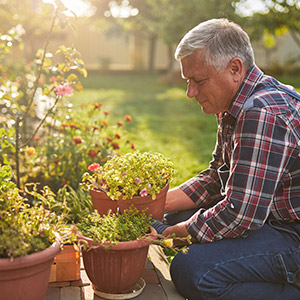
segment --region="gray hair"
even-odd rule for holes
[[[224,70],[232,58],[239,57],[242,61],[247,71],[253,66],[255,62],[253,50],[250,41],[249,37],[245,31],[237,24],[225,19],[212,19],[201,23],[189,31],[182,39],[178,45],[175,54],[175,58],[179,61],[183,58],[191,54],[197,50],[204,50],[204,62],[208,65],[214,66],[218,72]]]

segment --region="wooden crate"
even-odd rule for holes
[[[74,249],[73,245],[64,245],[62,250],[54,259],[54,261],[51,267],[51,270],[49,282],[72,281],[80,279],[80,253]]]

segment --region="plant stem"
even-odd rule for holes
[[[48,110],[44,117],[40,122],[31,136],[24,144],[22,144],[20,148],[22,148],[28,145],[32,140],[42,125],[45,121],[46,119],[53,110],[57,104],[58,102],[62,97],[63,96],[57,96],[55,100],[55,102],[53,106]]]
[[[16,149],[15,153],[16,163],[16,180],[17,180],[16,184],[19,189],[20,187],[20,174],[19,157],[19,148],[20,150],[19,143],[19,129],[20,117],[18,113],[16,116],[16,122],[15,127],[16,133]]]
[[[46,57],[47,50],[50,40],[51,35],[53,30],[58,13],[58,7],[55,12],[55,14],[52,20],[52,23],[49,31],[46,38],[45,45],[43,50],[43,54],[41,63],[37,73],[37,77],[34,86],[34,88],[25,112],[23,116],[23,120],[26,117],[32,104],[34,100],[35,95],[39,84],[39,80],[41,76],[45,59]]]

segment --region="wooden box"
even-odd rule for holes
[[[71,281],[80,280],[80,253],[74,249],[73,245],[64,245],[62,250],[54,259],[54,261],[51,267],[51,270],[49,282]]]

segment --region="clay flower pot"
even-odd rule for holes
[[[19,257],[12,260],[7,258],[3,259],[0,259],[0,287],[1,299],[18,300],[43,300],[47,290],[51,267],[55,256],[60,252],[60,242],[55,242],[48,248],[42,251],[23,257]]]
[[[151,195],[143,196],[145,197],[137,196],[136,196],[130,199],[124,199],[120,198],[117,202],[121,213],[123,213],[125,209],[128,209],[132,204],[140,211],[147,209],[145,212],[148,215],[152,214],[152,217],[161,221],[163,220],[163,219],[166,197],[169,187],[169,183],[167,183],[165,187],[157,194],[155,199],[153,200]]]
[[[97,189],[91,189],[90,188],[89,193],[91,196],[94,209],[96,209],[101,216],[104,214],[107,214],[110,209],[114,213],[118,212],[117,211],[118,206],[117,201],[114,201],[103,192]]]
[[[100,244],[85,237],[81,237],[84,241],[88,242],[89,246],[93,246],[90,249],[82,251],[83,261],[86,272],[90,280],[94,284],[94,289],[104,293],[115,294],[123,294],[132,292],[133,287],[138,283],[144,271],[150,242],[146,240],[139,240],[120,242],[107,248],[107,244]],[[151,228],[152,232],[155,232],[153,228]]]

